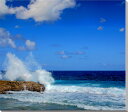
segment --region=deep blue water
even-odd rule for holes
[[[12,92],[13,94],[0,95],[0,109],[3,110],[125,110],[125,71],[52,71],[52,75],[55,80],[55,81],[52,85],[48,86],[46,91],[42,94],[34,92],[25,91],[17,92]]]
[[[125,81],[125,71],[50,71],[52,72],[52,76],[53,76],[55,80],[87,80],[102,81]]]

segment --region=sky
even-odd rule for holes
[[[112,70],[125,70],[125,5],[124,0],[112,1],[101,1],[67,0],[50,0],[20,0],[1,0],[0,3],[0,62],[1,66],[5,59],[7,53],[9,52],[13,53],[18,57],[23,60],[31,53],[33,54],[35,58],[41,65],[44,69],[51,70],[85,70],[89,71],[94,70],[103,70],[107,71]]]

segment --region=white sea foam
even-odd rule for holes
[[[68,93],[72,92],[79,93],[91,93],[89,94],[93,93],[91,94],[107,95],[116,96],[120,96],[125,95],[124,89],[122,89],[114,87],[108,88],[94,87],[88,87],[74,86],[66,86],[62,85],[64,86],[60,85],[52,85],[48,87],[46,92],[59,92]]]
[[[13,54],[12,53],[8,53],[7,56],[7,58],[5,68],[6,72],[4,76],[5,79],[13,81],[16,80],[32,81],[38,82],[47,86],[48,85],[49,85],[54,82],[54,80],[52,76],[51,77],[51,73],[45,70],[41,69],[41,67],[36,67],[38,68],[34,71],[32,71],[28,69],[30,67],[28,66],[21,60]],[[33,64],[32,60],[31,61]]]
[[[120,106],[123,105],[124,105],[125,96],[124,94],[125,90],[120,88],[108,88],[90,87],[70,86],[56,85],[55,85],[51,85],[53,86],[48,87],[46,91],[42,94],[41,94],[37,92],[24,91],[18,92],[11,92],[14,94],[2,95],[1,94],[0,98],[10,98],[18,100],[24,102],[44,103],[49,104],[49,103],[63,105],[75,106],[82,109],[95,110],[124,110],[124,106]]]
[[[0,98],[10,98],[18,100],[24,102],[44,103],[49,104],[49,103],[63,105],[75,106],[79,108],[91,110],[124,110],[124,105],[122,108],[121,105],[124,104],[125,97],[124,93],[124,89],[114,88],[106,88],[106,91],[109,91],[105,93],[103,88],[85,87],[69,86],[62,86],[62,87],[58,86],[54,86],[54,87],[49,88],[42,94],[41,94],[37,92],[24,91],[18,92],[11,92],[14,94],[0,95]],[[113,94],[109,94],[112,92]],[[116,95],[113,95],[114,93]],[[98,92],[99,90],[99,94]],[[63,88],[63,91],[62,89]],[[96,104],[98,105],[95,105]]]

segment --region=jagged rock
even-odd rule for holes
[[[18,91],[27,90],[32,91],[43,92],[45,90],[45,86],[41,84],[35,82],[29,81],[0,81],[0,94],[6,94],[7,91]]]

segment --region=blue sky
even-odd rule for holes
[[[5,33],[9,32],[10,37],[15,43],[16,46],[12,46],[12,44],[7,44],[3,46],[3,43],[0,47],[0,56],[1,54],[0,63],[2,64],[7,52],[11,52],[15,54],[23,60],[31,51],[36,59],[42,66],[44,68],[48,70],[125,70],[125,5],[123,0],[118,1],[103,1],[105,2],[97,1],[73,1],[76,3],[71,7],[65,8],[59,13],[59,17],[54,18],[54,15],[51,16],[51,11],[46,15],[51,19],[47,20],[41,20],[34,18],[35,16],[29,18],[17,17],[16,16],[17,13],[13,14],[8,13],[1,15],[0,22],[0,27],[5,30]],[[25,1],[21,2],[17,2],[11,1],[13,2],[7,2],[5,6],[11,7],[17,7],[21,6],[25,7],[30,3]],[[29,44],[23,44],[27,42]]]

